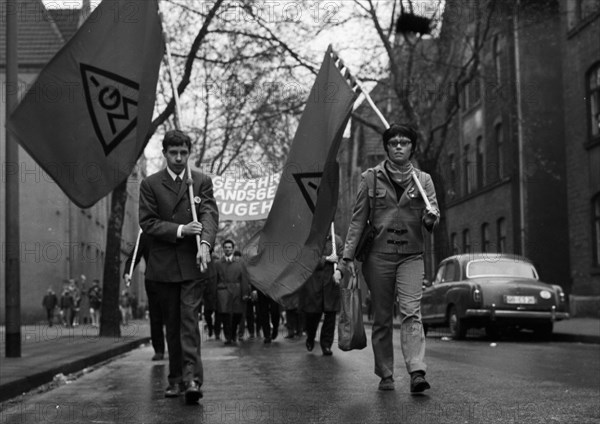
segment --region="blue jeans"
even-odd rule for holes
[[[393,323],[394,301],[398,297],[401,322],[401,345],[406,367],[409,373],[417,370],[426,371],[426,365],[424,361],[425,351],[425,338],[421,320],[420,305],[422,294],[422,283],[424,275],[424,266],[422,254],[404,255],[372,252],[363,265],[363,271],[367,285],[371,293],[373,313],[372,342],[375,360],[375,374],[382,378],[393,376],[394,364],[393,337]]]

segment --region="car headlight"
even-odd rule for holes
[[[540,293],[540,297],[543,299],[547,299],[546,300],[551,298],[551,294],[550,292],[546,290],[542,290]]]

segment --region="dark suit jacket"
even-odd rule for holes
[[[185,178],[178,191],[175,183],[166,168],[143,180],[140,189],[139,220],[142,230],[149,236],[150,246],[145,277],[150,280],[162,282],[179,282],[207,278],[206,273],[202,274],[196,264],[197,245],[195,237],[177,238],[177,230],[180,224],[187,224],[193,220]],[[214,246],[218,225],[218,209],[214,198],[212,181],[209,176],[192,171],[194,195],[201,203],[194,202],[197,209],[198,221],[203,225],[202,240]]]

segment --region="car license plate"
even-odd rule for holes
[[[506,303],[511,304],[535,304],[536,300],[534,296],[514,296],[506,295],[505,298]]]

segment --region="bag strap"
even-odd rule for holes
[[[374,215],[376,192],[377,181],[376,172],[373,168],[372,170],[373,178],[373,196],[370,200],[370,212],[369,221],[371,224],[373,223]]]

